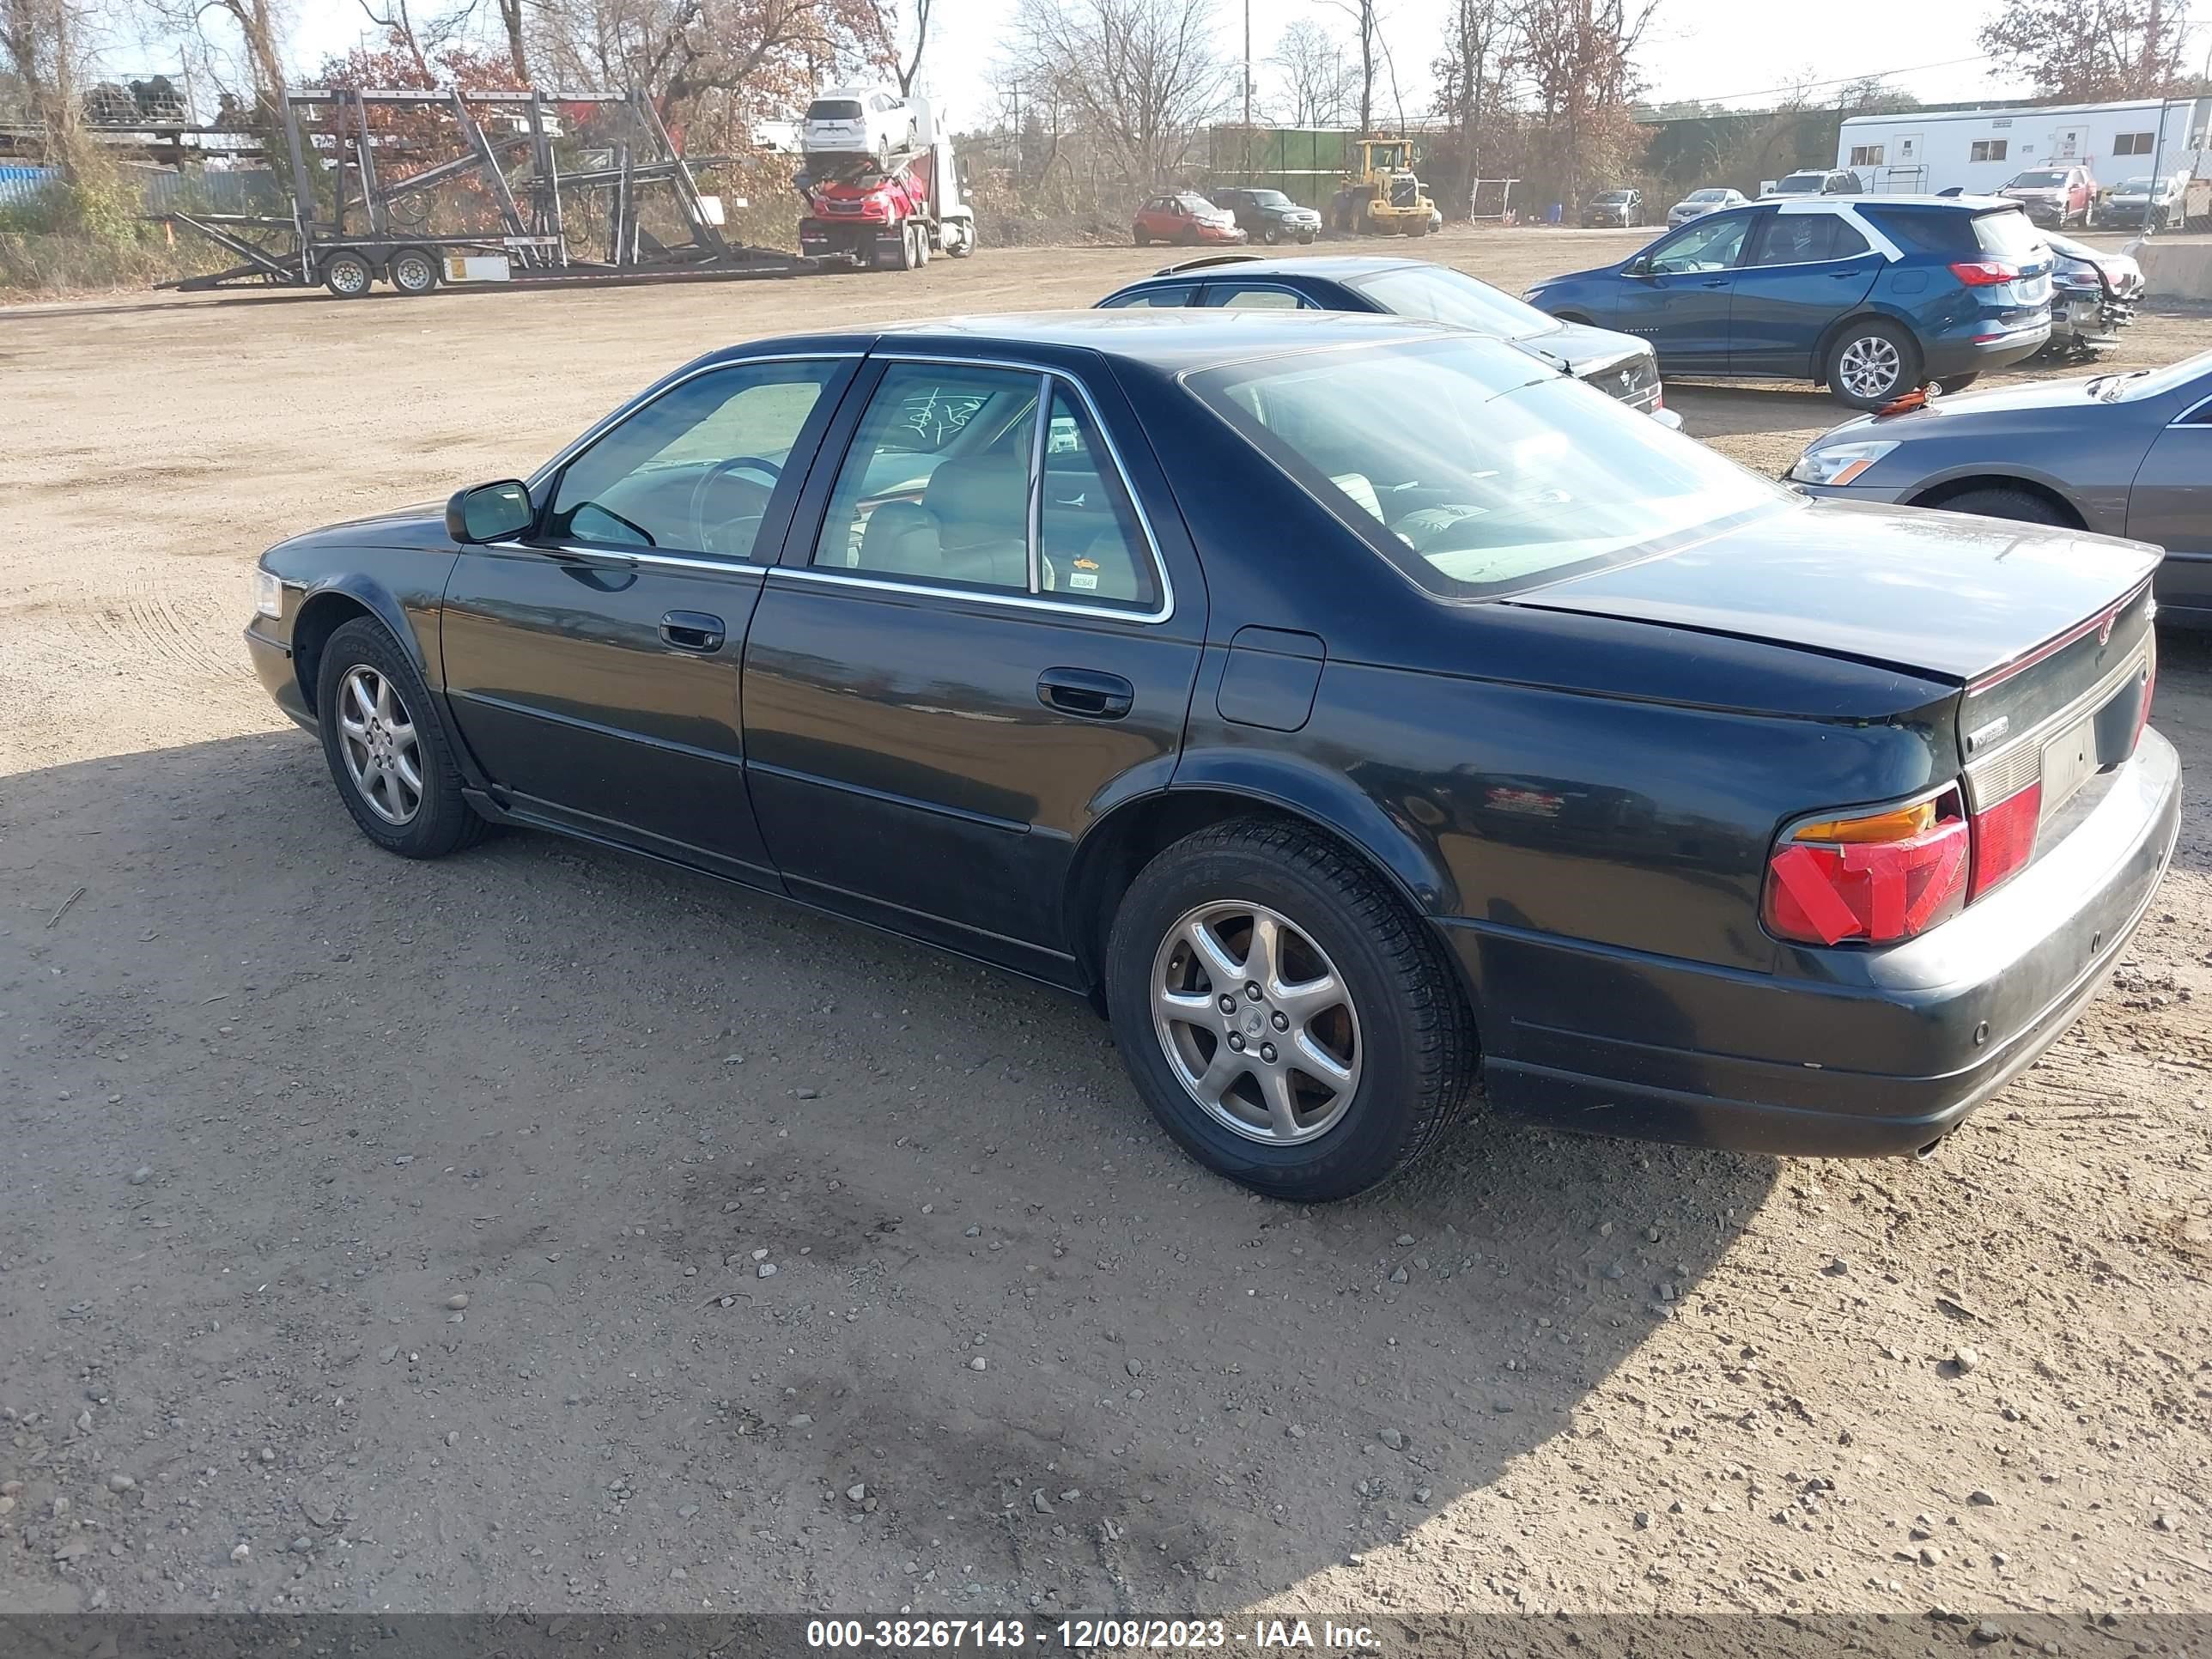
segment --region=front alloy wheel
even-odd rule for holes
[[[340,752],[349,776],[368,807],[386,823],[404,830],[420,811],[423,788],[421,748],[415,723],[391,682],[369,665],[358,665],[347,671],[339,687],[337,717]]]
[[[1361,1074],[1359,1023],[1350,994],[1328,957],[1313,940],[1274,908],[1243,900],[1204,904],[1186,914],[1168,933],[1157,955],[1152,1001],[1155,1031],[1174,1076],[1202,1110],[1230,1131],[1252,1139],[1286,1146],[1312,1139],[1332,1129],[1352,1103]]]

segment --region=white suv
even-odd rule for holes
[[[808,154],[869,155],[887,166],[892,154],[918,149],[922,142],[921,120],[919,108],[893,90],[879,88],[830,88],[809,104],[801,129],[801,145]]]

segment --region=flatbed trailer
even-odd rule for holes
[[[380,280],[404,295],[425,295],[441,285],[789,276],[806,268],[784,251],[732,244],[721,234],[720,199],[699,189],[698,177],[732,158],[683,156],[646,93],[486,92],[331,88],[287,93],[281,109],[292,188],[291,212],[285,216],[175,211],[152,216],[196,233],[237,257],[239,264],[160,285],[186,292],[247,283],[306,289],[319,284],[340,298],[362,297]],[[383,178],[373,111],[433,111],[449,119],[457,154],[398,179]],[[612,143],[609,165],[562,170],[556,162],[554,108],[603,105],[626,119],[630,137]],[[497,229],[437,230],[431,228],[434,191],[467,179],[478,185],[499,222]],[[640,210],[644,191],[671,190],[689,240],[664,240],[645,228]],[[585,199],[603,209],[605,246],[583,252],[571,216]],[[318,202],[309,171],[310,158],[325,162],[336,179],[328,210]],[[478,111],[501,116],[500,131],[488,133]],[[323,117],[326,125],[310,130],[307,115]]]
[[[976,245],[975,219],[949,136],[939,131],[927,102],[915,100],[921,116],[917,148],[884,157],[810,155],[795,184],[806,210],[798,223],[800,252],[810,259],[840,263],[857,269],[915,269],[937,252],[963,258]]]

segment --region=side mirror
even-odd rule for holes
[[[1630,259],[1623,267],[1624,275],[1633,277],[1644,277],[1651,275],[1650,263],[1647,255],[1639,253]]]
[[[534,521],[535,509],[526,486],[519,481],[506,480],[462,489],[449,498],[445,514],[447,532],[453,540],[465,544],[488,543],[509,538],[526,532]]]

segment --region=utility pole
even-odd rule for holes
[[[1253,83],[1251,46],[1251,0],[1244,0],[1243,16],[1243,182],[1249,186],[1252,182],[1252,102]]]

